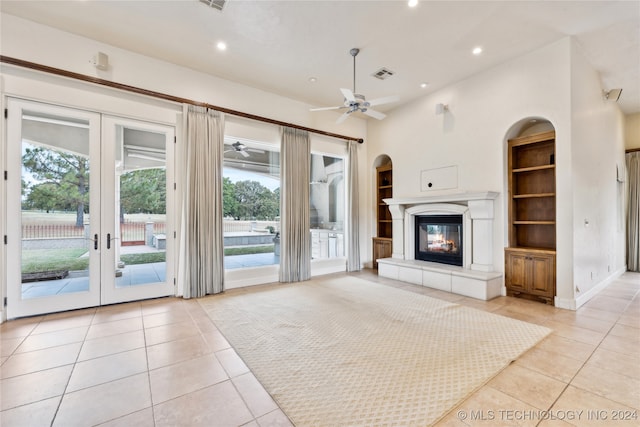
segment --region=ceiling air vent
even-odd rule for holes
[[[378,79],[383,80],[384,80],[394,75],[394,72],[388,69],[383,67],[384,68],[381,68],[377,71],[372,74],[372,76]]]
[[[227,1],[228,0],[198,0],[201,2],[215,9],[222,11]]]

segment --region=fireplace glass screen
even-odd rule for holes
[[[420,216],[416,218],[416,259],[462,266],[462,215],[431,215],[427,216]]]

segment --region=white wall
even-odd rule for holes
[[[579,303],[586,301],[590,295],[608,283],[611,278],[625,267],[625,243],[624,184],[617,181],[616,167],[624,169],[624,116],[615,102],[603,99],[599,74],[593,69],[575,47],[571,52],[572,157],[573,201],[573,247],[573,281],[576,292],[576,298]]]
[[[583,216],[584,204],[589,204],[589,215],[603,222],[606,230],[611,230],[611,218],[605,212],[610,206],[614,184],[607,172],[615,167],[615,160],[620,154],[619,138],[622,123],[616,123],[617,113],[601,103],[601,90],[592,70],[571,53],[576,49],[569,37],[521,57],[486,71],[395,110],[382,122],[370,122],[368,132],[368,188],[373,189],[373,163],[380,154],[388,154],[393,161],[394,197],[417,197],[431,194],[420,190],[420,170],[458,165],[458,189],[432,192],[436,194],[465,191],[496,191],[501,193],[496,202],[494,241],[507,245],[506,214],[506,140],[514,136],[515,128],[524,119],[537,118],[551,121],[556,131],[557,199],[557,294],[559,305],[574,308],[574,274],[583,276],[589,268],[582,262],[574,269],[574,233],[580,227],[575,218]],[[597,169],[597,178],[611,182],[602,188],[603,199],[587,198],[583,190],[585,183],[580,175],[575,180],[573,174],[574,162],[585,162],[584,157],[573,153],[582,143],[574,138],[573,132],[578,132],[581,140],[588,139],[588,155],[601,159],[603,165]],[[595,110],[590,119],[588,135],[571,122],[589,109]],[[503,247],[495,245],[492,263],[498,271],[503,271],[504,260]],[[579,260],[604,256],[599,248],[580,248]],[[620,240],[608,246],[612,265],[618,269]],[[579,91],[587,98],[581,102],[579,110],[572,114],[572,93]],[[370,237],[374,232],[375,212],[370,207],[367,211]],[[449,111],[442,115],[435,115],[436,103],[448,104]],[[590,82],[586,87],[577,87],[583,82],[571,83],[572,74]],[[599,279],[604,279],[607,265],[598,267]],[[369,206],[373,207],[373,190],[368,192]],[[579,164],[579,171],[591,168],[590,164]],[[574,215],[574,204],[579,202],[580,214]]]
[[[627,115],[625,118],[625,149],[640,149],[640,112],[635,114]]]

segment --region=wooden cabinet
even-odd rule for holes
[[[555,295],[555,252],[551,251],[520,248],[507,248],[505,251],[505,272],[507,295],[512,296],[517,296],[537,300],[553,305],[553,298]]]
[[[387,198],[392,198],[393,183],[392,168],[390,164],[376,167],[376,227],[377,237],[373,237],[373,260],[374,268],[377,268],[377,259],[391,257],[392,253],[392,218],[388,206],[383,200]]]
[[[549,131],[509,140],[508,152],[509,204],[509,247],[505,251],[505,281],[508,294],[542,300],[552,305],[555,294],[556,207],[555,178],[555,131]]]
[[[378,267],[377,259],[388,258],[392,256],[392,239],[388,238],[383,238],[373,237],[373,264],[375,269],[379,268]]]

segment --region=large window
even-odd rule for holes
[[[258,142],[226,137],[224,151],[223,193],[225,269],[229,270],[280,264],[280,154],[277,146]],[[345,159],[334,155],[311,153],[310,199],[310,222],[313,260],[344,257],[345,184],[344,177]]]
[[[312,259],[322,259],[344,257],[344,233],[345,203],[344,158],[327,155],[311,154],[310,200],[310,217],[312,248]]]
[[[223,194],[225,269],[234,269],[279,264],[280,198],[280,167],[279,154],[275,146],[249,141],[226,138],[224,148]]]

